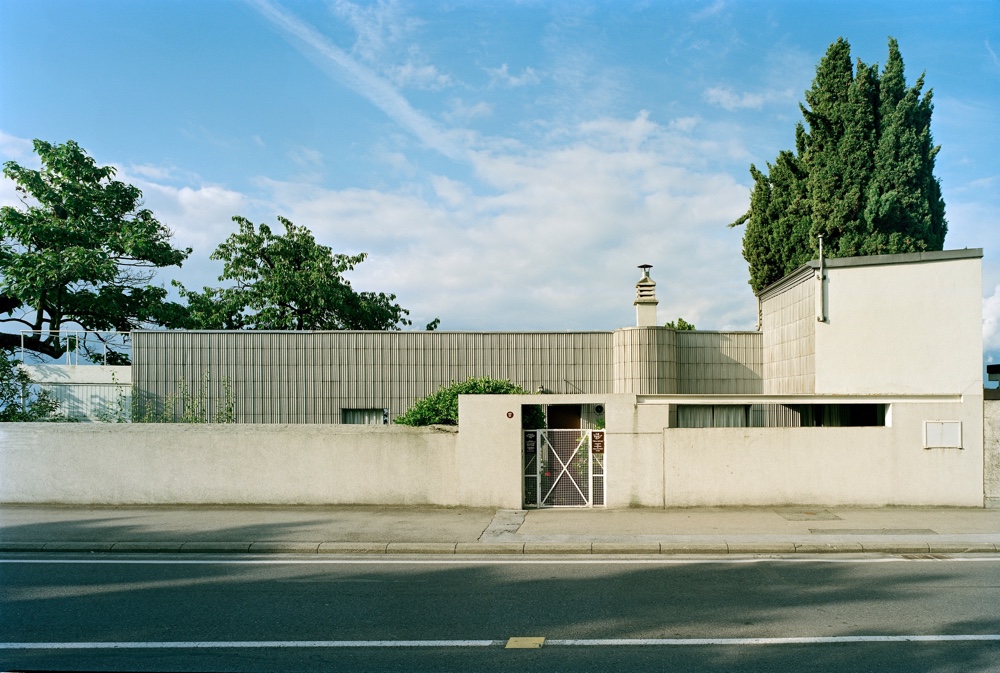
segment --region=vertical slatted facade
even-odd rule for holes
[[[681,394],[759,394],[763,391],[762,334],[757,332],[678,331],[676,335],[677,341],[677,363],[679,387],[677,392]]]
[[[677,393],[678,388],[678,376],[676,356],[676,334],[674,330],[662,327],[636,327],[617,330],[614,334],[614,392],[649,395]]]
[[[809,267],[787,277],[761,294],[761,331],[763,335],[763,393],[768,394],[811,394],[815,392],[815,333],[816,329],[815,304],[815,272]]]
[[[214,416],[225,402],[225,385],[230,385],[238,423],[341,423],[344,409],[388,409],[390,419],[404,412],[413,402],[454,381],[483,376],[507,379],[529,390],[543,389],[560,393],[599,393],[612,391],[612,332],[536,333],[394,332],[137,332],[133,333],[133,385],[135,398],[147,404],[176,396],[183,384],[193,391],[205,389],[209,416]]]

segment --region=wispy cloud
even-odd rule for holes
[[[716,1],[693,14],[690,18],[694,21],[700,21],[719,15],[725,7],[725,3],[724,0],[716,0]]]
[[[542,80],[530,66],[523,69],[520,75],[516,75],[509,73],[508,64],[504,63],[498,68],[489,68],[485,70],[491,75],[492,83],[512,87],[517,87],[538,83]]]
[[[449,110],[444,114],[444,118],[451,122],[468,122],[475,119],[488,117],[492,115],[493,111],[493,106],[485,101],[480,101],[476,103],[470,104],[465,103],[462,99],[456,98],[450,101]]]
[[[0,130],[0,154],[7,160],[21,161],[33,158],[37,165],[37,157],[34,157],[33,150],[33,143],[31,140],[17,137],[6,133]]]
[[[323,156],[321,152],[313,148],[303,147],[293,147],[288,154],[290,159],[302,168],[314,169],[323,166]]]
[[[419,64],[412,62],[408,62],[403,65],[390,67],[389,71],[394,82],[401,87],[413,87],[421,89],[436,91],[452,86],[453,82],[450,76],[439,71],[433,64]]]
[[[991,46],[989,40],[985,40],[984,43],[986,50],[989,55],[992,62],[994,66],[1000,68],[1000,59],[995,52]]]
[[[467,154],[459,136],[441,129],[430,119],[416,110],[387,80],[354,59],[314,28],[279,6],[267,0],[249,0],[250,4],[287,37],[291,44],[313,60],[327,72],[367,99],[384,113],[430,148],[450,158],[461,159]]]
[[[774,102],[794,100],[794,96],[791,90],[769,90],[761,92],[736,92],[727,87],[712,87],[705,90],[704,98],[708,103],[720,106],[729,111],[741,109],[762,109],[764,105]]]

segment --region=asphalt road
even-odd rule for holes
[[[318,559],[254,557],[7,555],[0,557],[0,670],[268,671],[620,671],[651,670],[682,671],[1000,671],[1000,558],[931,559],[818,557],[810,559],[642,559],[638,558],[534,559]],[[541,648],[506,649],[511,637],[545,638]]]

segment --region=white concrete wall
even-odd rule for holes
[[[970,258],[883,265],[831,267],[827,269],[827,323],[816,323],[815,392],[819,394],[982,394],[982,339],[981,258]]]
[[[984,506],[984,497],[1000,496],[1000,401],[988,407],[986,471],[982,396],[890,399],[890,427],[826,428],[670,428],[671,405],[683,397],[641,398],[628,394],[574,395],[461,396],[460,431],[399,426],[175,424],[0,424],[0,503],[137,504],[419,504],[520,508],[523,502],[522,404],[604,404],[606,424],[606,503],[609,508],[678,506],[777,505],[783,504]],[[962,449],[923,449],[923,422],[930,420],[962,422]]]
[[[891,427],[755,428],[663,429],[664,499],[667,506],[753,506],[797,504],[881,506],[888,505],[982,507],[984,503],[981,398],[962,402],[898,403],[891,404]],[[963,423],[963,449],[923,449],[923,422],[927,420],[957,420]]]
[[[59,411],[64,417],[79,421],[93,421],[105,418],[128,420],[130,407],[132,371],[130,366],[72,365],[52,364],[21,365],[32,380],[48,391],[59,404]]]
[[[987,507],[1000,507],[1000,400],[985,400],[984,405],[984,489],[985,503]]]
[[[68,424],[14,423],[0,425],[0,503],[172,504],[458,504],[456,469],[457,433],[399,426],[162,424]]]

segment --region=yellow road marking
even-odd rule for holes
[[[545,637],[511,637],[507,642],[505,649],[535,649],[540,648],[544,645]]]

